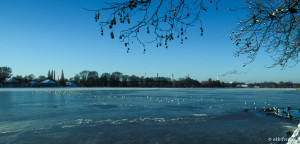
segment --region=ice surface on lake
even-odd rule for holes
[[[265,116],[261,114],[253,112],[244,112],[244,109],[263,109],[263,107],[277,107],[281,108],[289,106],[295,109],[300,109],[300,100],[299,93],[292,89],[170,89],[148,88],[65,88],[9,89],[0,89],[0,143],[176,143],[269,143],[269,138],[286,137],[285,131],[293,131],[297,128],[297,124],[288,121]]]

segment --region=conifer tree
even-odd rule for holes
[[[48,70],[48,74],[47,78],[50,79],[51,75],[50,77],[50,70]]]
[[[64,85],[65,83],[64,73],[62,69],[61,80],[60,81],[61,85]]]
[[[53,71],[52,69],[51,74],[52,79],[50,80],[54,80],[54,69]]]

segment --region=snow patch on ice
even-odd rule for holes
[[[293,134],[288,140],[287,144],[300,144],[300,124],[299,124],[297,129],[295,130]]]
[[[201,117],[205,117],[209,115],[205,114],[191,114],[194,116]]]

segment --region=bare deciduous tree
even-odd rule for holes
[[[100,23],[101,29],[101,35],[106,35],[105,28],[109,30],[110,36],[113,40],[117,36],[124,44],[128,53],[130,49],[130,45],[134,42],[139,42],[144,48],[144,53],[146,50],[145,45],[148,43],[155,43],[156,47],[165,46],[163,47],[168,48],[168,42],[175,39],[180,39],[181,45],[186,38],[187,40],[187,29],[191,26],[196,23],[200,23],[199,32],[202,36],[204,32],[200,18],[200,13],[207,11],[206,3],[208,4],[213,3],[217,5],[220,0],[215,0],[215,3],[211,0],[159,0],[155,1],[147,0],[125,0],[122,2],[117,2],[105,3],[109,6],[107,8],[103,8],[96,10],[88,10],[96,12],[95,21]],[[119,33],[115,32],[118,31]]]
[[[249,63],[256,59],[255,58],[259,50],[264,50],[272,55],[272,58],[274,62],[270,67],[280,66],[285,69],[288,66],[293,66],[299,62],[300,40],[300,9],[299,0],[247,0],[242,3],[244,4],[242,8],[248,12],[248,16],[241,20],[240,21],[236,29],[232,31],[230,37],[233,41],[233,42],[237,47],[237,51],[235,52],[235,56],[243,55],[247,55],[250,59]],[[247,62],[243,65],[246,66]]]

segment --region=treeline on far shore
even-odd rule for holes
[[[42,75],[38,77],[36,77],[32,74],[25,76],[17,75],[12,77],[12,69],[8,67],[0,67],[0,83],[8,78],[12,78],[16,79],[19,83],[30,83],[31,81],[35,81],[40,82],[48,79],[53,81],[57,83],[56,87],[57,86],[66,86],[66,82],[71,82],[78,87],[164,87],[187,88],[205,88],[209,87],[228,88],[238,87],[243,88],[300,88],[300,83],[284,82],[274,83],[276,82],[270,82],[254,83],[246,84],[242,82],[222,82],[218,80],[213,80],[209,78],[205,81],[198,82],[200,81],[190,78],[189,76],[184,78],[180,78],[176,80],[166,77],[151,77],[131,75],[126,75],[120,72],[106,73],[102,73],[101,75],[96,71],[83,71],[68,79],[64,78],[64,72],[62,71],[59,78],[58,73],[56,76],[54,71],[49,70],[47,76]]]
[[[68,80],[73,82],[79,86],[86,87],[165,87],[188,88],[188,87],[195,88],[206,88],[210,87],[225,88],[231,88],[235,87],[246,88],[246,87],[253,88],[300,88],[300,83],[284,82],[277,83],[273,82],[269,82],[255,83],[246,84],[242,82],[222,82],[218,80],[213,80],[209,78],[205,81],[199,81],[192,78],[188,76],[184,78],[180,78],[176,80],[168,77],[145,77],[143,76],[139,77],[135,75],[125,75],[120,72],[106,73],[102,73],[100,76],[97,71],[83,71]]]

